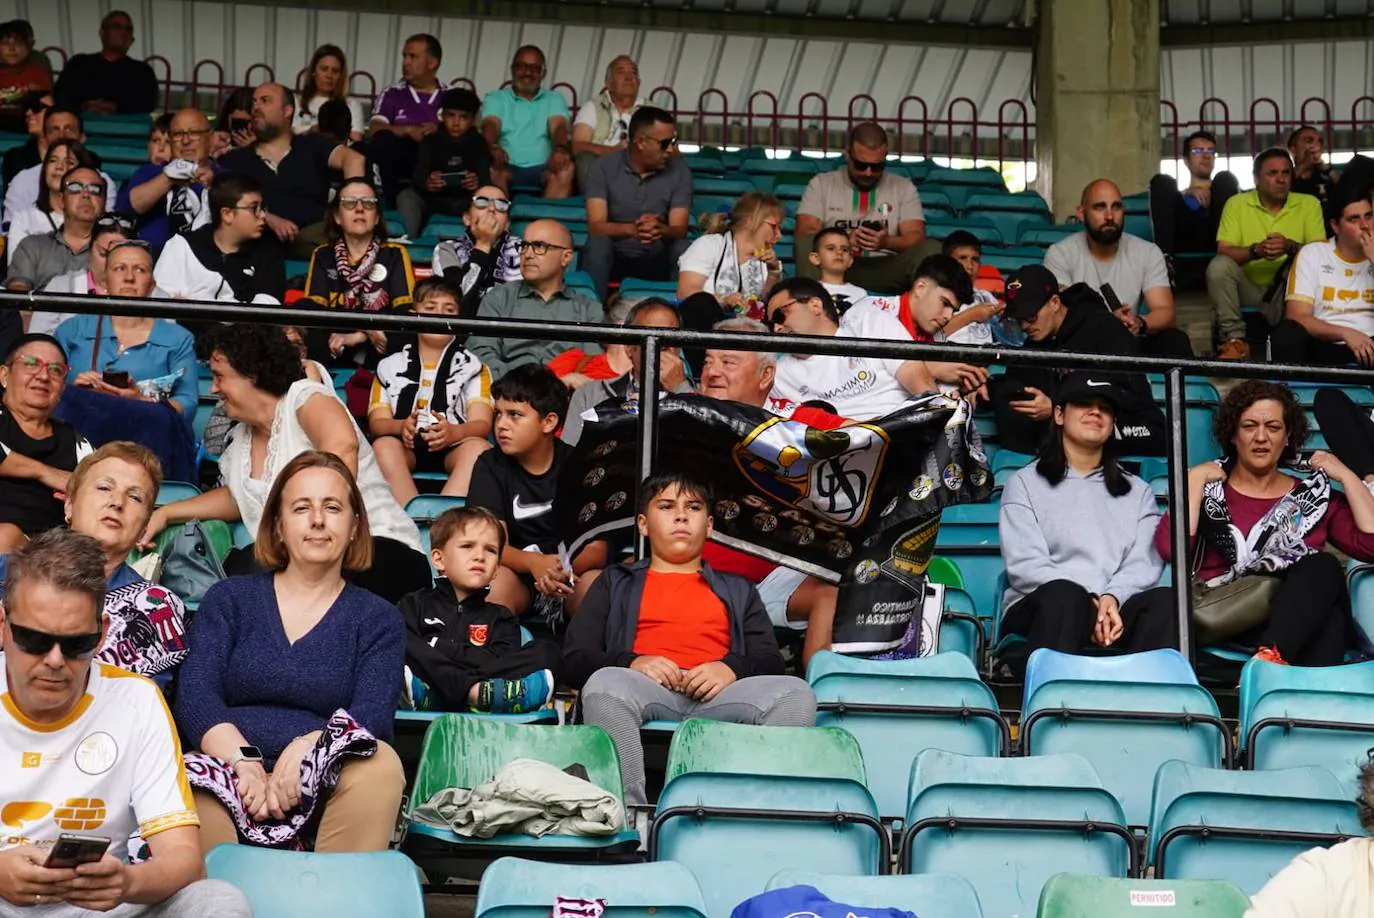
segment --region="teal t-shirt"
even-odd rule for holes
[[[571,122],[569,107],[561,93],[541,88],[532,99],[527,100],[516,95],[511,86],[488,93],[482,101],[481,121],[488,117],[497,117],[501,124],[499,145],[508,153],[511,164],[518,167],[538,166],[544,164],[552,153],[553,147],[548,128],[549,119],[558,115]]]

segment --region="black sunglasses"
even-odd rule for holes
[[[857,172],[863,173],[880,174],[886,170],[886,161],[870,162],[864,161],[851,157],[850,162],[852,168]]]
[[[55,635],[17,625],[10,621],[9,626],[16,647],[24,653],[36,656],[46,656],[54,645],[58,646],[63,657],[69,660],[83,660],[92,656],[100,645],[102,634],[99,630],[93,633],[74,635]]]

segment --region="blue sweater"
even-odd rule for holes
[[[234,723],[250,743],[260,747],[269,767],[294,738],[321,728],[333,712],[342,707],[379,739],[391,741],[395,708],[402,681],[405,629],[397,607],[358,587],[348,584],[317,625],[292,645],[285,639],[271,574],[232,577],[210,588],[188,630],[189,653],[179,675],[176,703],[177,722],[192,744],[198,748],[206,732],[220,723]]]

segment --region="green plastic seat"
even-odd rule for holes
[[[602,899],[607,903],[605,918],[630,918],[640,916],[659,918],[707,918],[707,908],[697,881],[688,869],[675,862],[644,863],[617,865],[578,865],[552,864],[512,857],[503,857],[493,862],[482,875],[474,916],[478,918],[548,918],[556,898]]]
[[[927,578],[932,582],[963,590],[966,586],[961,572],[956,562],[946,557],[936,556],[931,559],[927,572]]]
[[[812,873],[786,868],[769,879],[767,889],[772,890],[801,885],[813,887],[832,900],[846,905],[877,909],[897,906],[922,918],[983,918],[975,889],[964,878],[949,874],[929,874],[917,876],[879,876],[867,877]]]
[[[1142,912],[1155,913],[1172,918],[1241,918],[1249,906],[1249,898],[1231,883],[1218,880],[1141,880],[1097,877],[1063,872],[1048,879],[1042,890],[1036,918],[1137,918]]]
[[[225,881],[239,888],[249,898],[255,918],[296,918],[303,915],[327,915],[331,918],[372,918],[381,914],[393,918],[424,918],[425,910],[419,877],[414,863],[399,852],[339,853],[296,852],[233,844],[215,847],[205,859],[208,877]]]
[[[858,743],[850,733],[837,728],[770,727],[737,724],[694,718],[684,722],[673,735],[667,759],[665,783],[687,773],[729,773],[745,775],[797,775],[799,763],[803,763],[807,777],[850,779],[864,785],[866,778],[863,757]]]

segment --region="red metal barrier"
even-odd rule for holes
[[[1168,127],[1172,130],[1174,154],[1172,158],[1176,160],[1180,157],[1181,132],[1177,106],[1170,100],[1161,100],[1160,104],[1161,108],[1166,109],[1170,112],[1170,118],[1166,121],[1161,114],[1161,128]]]
[[[1332,127],[1331,108],[1329,101],[1319,97],[1309,97],[1302,102],[1299,112],[1300,123],[1315,125],[1323,134],[1325,150],[1332,149],[1334,138]],[[1320,104],[1324,116],[1320,120],[1310,118],[1308,114],[1308,106],[1313,103]],[[1286,138],[1280,138],[1280,142],[1286,142]]]
[[[1008,129],[1018,126],[1006,120],[1004,116],[1005,109],[1009,105],[1015,106],[1020,112],[1020,126],[1022,130],[1022,139],[1021,156],[1025,159],[1031,159],[1031,146],[1029,140],[1029,113],[1028,108],[1022,100],[1016,99],[1004,100],[998,108],[997,137],[997,147],[998,169],[999,173],[1004,172],[1006,159],[1005,154],[1005,139]]]
[[[921,143],[920,148],[922,156],[928,157],[930,136],[929,127],[929,113],[927,103],[920,96],[910,95],[903,98],[899,104],[896,124],[898,137],[897,152],[901,155],[906,155],[905,144],[906,107],[908,103],[913,101],[919,103],[921,112],[920,120],[921,132]]]
[[[466,77],[461,77],[451,80],[449,84],[450,88],[456,88],[461,87],[466,88],[476,93],[476,86],[472,80]],[[374,92],[375,94],[375,79],[373,79]],[[370,74],[367,75],[371,78]]]
[[[40,49],[41,53],[46,56],[53,51],[57,52],[61,59],[61,66],[53,68],[55,73],[64,68],[68,59],[68,55],[63,47],[51,45]]]
[[[1218,136],[1219,146],[1222,146],[1224,156],[1230,156],[1230,133],[1231,121],[1229,107],[1224,100],[1214,97],[1208,97],[1199,104],[1198,124],[1201,128],[1210,130]],[[1209,105],[1215,105],[1220,107],[1222,111],[1222,119],[1220,128],[1212,127],[1205,114]]]
[[[569,83],[565,82],[558,82],[551,86],[551,91],[557,91],[561,89],[566,89],[571,97],[570,109],[575,116],[578,109],[578,95],[576,87]]]
[[[719,97],[722,107],[720,112],[722,128],[721,141],[722,146],[727,145],[729,136],[729,110],[728,99],[723,91],[714,88],[705,90],[699,94],[697,105],[697,135],[699,144],[705,143],[705,127],[706,115],[715,113],[706,111],[705,102],[708,97]]]
[[[352,73],[349,80],[350,95],[356,98],[367,98],[369,109],[375,108],[378,96],[377,81],[374,75],[367,71],[359,70]],[[370,87],[367,93],[357,93],[352,90],[354,81],[365,77]]]
[[[798,99],[797,118],[798,141],[805,136],[805,107],[809,101],[816,100],[820,103],[821,134],[820,136],[821,150],[823,154],[828,153],[829,133],[829,123],[828,102],[827,97],[818,92],[808,92]]]
[[[192,104],[196,104],[196,98],[199,92],[203,88],[215,90],[215,94],[217,99],[224,95],[226,85],[224,81],[224,69],[219,62],[209,59],[203,59],[195,64],[189,86]],[[218,80],[212,84],[201,84],[200,70],[207,65],[212,66],[218,74]]]
[[[769,115],[770,126],[769,141],[769,147],[776,149],[779,145],[778,140],[779,118],[779,107],[777,98],[772,92],[765,90],[759,90],[751,94],[747,100],[746,119],[746,143],[750,145],[754,143],[754,132],[755,100],[762,96],[771,102],[772,109]]]
[[[660,86],[653,89],[646,98],[650,101],[651,104],[655,104],[672,114],[676,120],[680,115],[677,96],[675,90],[668,86]],[[667,104],[660,104],[655,100],[661,94],[665,94],[670,97],[671,101]]]
[[[1280,144],[1283,139],[1282,135],[1281,118],[1279,107],[1273,99],[1266,97],[1259,97],[1252,101],[1249,108],[1249,118],[1248,135],[1251,149],[1258,151],[1261,147],[1258,140],[1257,129],[1258,123],[1256,111],[1260,105],[1267,104],[1272,111],[1272,121],[1265,120],[1266,125],[1272,123],[1274,133]]]
[[[1359,136],[1362,125],[1374,124],[1374,119],[1368,119],[1362,122],[1357,113],[1361,104],[1366,104],[1374,105],[1374,96],[1365,95],[1358,98],[1352,102],[1350,122],[1351,138],[1355,153],[1359,154]]]
[[[947,145],[946,154],[952,157],[955,147],[954,139],[955,135],[955,127],[960,124],[966,124],[970,126],[972,135],[972,145],[975,155],[978,148],[978,115],[976,103],[966,97],[961,97],[952,98],[947,106],[946,112],[947,136]],[[961,103],[965,104],[971,113],[969,120],[965,122],[957,121],[954,117],[955,106]]]
[[[247,68],[244,75],[243,86],[255,87],[264,83],[272,82],[273,83],[277,82],[275,74],[274,68],[264,62],[260,62],[252,65]],[[266,79],[255,79],[254,73],[260,69],[266,72]]]
[[[170,111],[172,106],[171,99],[172,90],[171,69],[170,60],[160,55],[151,55],[145,59],[145,63],[154,69],[155,75],[157,70],[157,64],[161,64],[163,71],[163,76],[160,82],[163,88],[163,111]],[[65,61],[65,52],[62,53]]]

